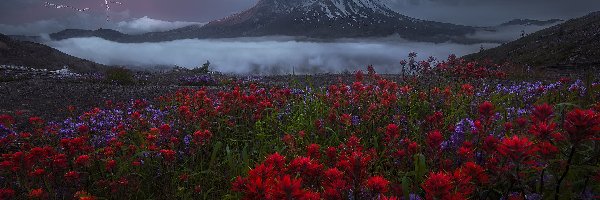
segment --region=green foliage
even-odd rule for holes
[[[191,70],[192,72],[200,74],[206,74],[210,73],[210,63],[209,61],[205,61],[207,62],[201,65],[203,66],[197,67]]]
[[[123,68],[112,68],[108,70],[107,69],[105,76],[105,80],[110,83],[115,83],[125,85],[130,85],[135,83],[135,79],[134,78],[133,73],[131,70]]]

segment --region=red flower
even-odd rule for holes
[[[80,125],[77,130],[78,130],[78,132],[83,134],[88,133],[90,129],[89,128],[87,125],[83,124],[84,125]]]
[[[278,179],[276,187],[273,191],[272,194],[271,199],[301,199],[304,195],[305,191],[301,188],[302,183],[301,185],[302,180],[300,179],[293,179],[288,175],[284,175],[282,178]]]
[[[368,179],[366,185],[368,189],[375,193],[381,193],[381,194],[389,192],[388,191],[389,185],[389,181],[384,178],[380,176],[373,176]]]
[[[211,131],[207,130],[202,131],[198,130],[193,135],[193,141],[198,144],[200,145],[204,145],[204,144],[208,143],[208,141],[212,138],[212,134]]]
[[[399,127],[395,124],[391,123],[393,124],[388,124],[386,128],[385,136],[384,141],[387,143],[393,142],[395,140],[399,137]]]
[[[307,179],[308,179],[319,176],[323,170],[323,166],[314,160],[310,158],[306,157],[297,157],[288,164],[287,170],[291,173],[297,173],[301,176]]]
[[[116,165],[117,164],[115,160],[108,160],[105,165],[106,170],[109,171],[113,169],[114,169],[114,168]]]
[[[166,149],[162,149],[159,151],[165,160],[171,162],[175,160],[175,156],[176,152],[174,150]]]
[[[2,114],[1,116],[0,114],[0,124],[4,125],[5,127],[9,127],[13,124],[15,123],[15,119],[10,115],[6,114]]]
[[[427,140],[426,138],[427,145],[435,150],[437,150],[440,146],[443,140],[443,137],[440,131],[439,130],[435,130],[427,134]]]
[[[249,183],[244,186],[246,186],[245,191],[245,199],[268,199],[268,197],[272,192],[273,188],[272,187],[273,181],[269,180],[263,180],[263,179],[259,177],[255,177],[255,178],[249,180]]]
[[[14,197],[15,195],[15,191],[13,189],[9,188],[3,188],[1,189],[0,190],[0,199],[10,199]]]
[[[504,127],[507,132],[511,131],[513,128],[513,124],[510,122],[506,122],[505,124],[504,122]]]
[[[534,152],[533,143],[529,141],[529,139],[525,137],[521,138],[517,136],[507,137],[502,139],[501,144],[498,145],[498,152],[502,155],[510,159],[515,162],[530,158]]]
[[[65,179],[72,181],[75,181],[79,179],[80,175],[78,172],[74,171],[70,171],[68,172],[64,175]]]
[[[37,189],[34,189],[29,192],[28,196],[31,198],[35,198],[40,199],[44,197],[45,193],[41,188]]]
[[[81,155],[77,157],[75,161],[75,164],[83,166],[89,166],[90,164],[90,156],[88,155]]]
[[[37,177],[41,176],[45,174],[45,170],[40,168],[37,169],[35,169],[32,173],[31,171],[30,176]]]
[[[451,195],[450,193],[452,188],[452,184],[451,175],[443,172],[439,172],[435,173],[431,171],[429,175],[422,185],[422,187],[426,194],[426,199],[448,199]]]
[[[317,144],[310,144],[307,148],[307,157],[317,159],[319,159],[321,155],[319,150],[320,148],[321,147]]]
[[[540,122],[536,124],[534,124],[530,127],[529,132],[535,136],[543,140],[547,140],[551,139],[551,136],[554,132],[556,127],[556,123],[550,122],[549,124],[545,122]]]
[[[493,104],[491,102],[487,101],[485,101],[479,106],[478,110],[480,115],[486,118],[487,118],[491,117],[494,113],[495,108]]]
[[[469,96],[472,96],[474,93],[474,87],[470,84],[463,84],[461,87],[461,93],[463,93]]]
[[[67,156],[64,154],[58,154],[54,156],[53,161],[54,166],[58,167],[59,168],[66,168],[67,166]]]
[[[44,121],[39,117],[30,117],[29,119],[29,123],[33,125],[40,125],[44,123]]]
[[[276,152],[276,153],[269,155],[265,161],[263,163],[268,166],[270,166],[277,169],[281,169],[284,167],[285,163],[285,157]]]
[[[545,122],[550,120],[553,114],[553,110],[552,106],[551,106],[546,103],[543,103],[545,104],[535,106],[533,112],[532,110],[532,115],[531,117],[532,121],[537,122]]]
[[[559,149],[551,143],[545,141],[538,144],[537,143],[536,149],[539,153],[541,155],[544,157],[549,158],[555,156],[559,151]]]
[[[567,114],[566,119],[564,123],[564,128],[569,135],[573,144],[583,140],[588,139],[599,133],[600,133],[600,115],[597,114],[590,110],[575,109]]]
[[[351,115],[349,114],[342,114],[340,117],[340,123],[341,123],[346,126],[350,126],[351,124]]]

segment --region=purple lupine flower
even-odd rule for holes
[[[359,116],[355,115],[353,115],[351,119],[352,125],[356,126],[359,125],[360,121],[360,120]]]
[[[453,134],[450,136],[448,145],[452,148],[456,148],[464,142],[467,131],[472,132],[475,130],[474,123],[470,118],[465,118],[457,123],[455,126],[455,130]]]

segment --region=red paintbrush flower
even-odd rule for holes
[[[80,174],[78,172],[74,171],[70,171],[66,173],[65,172],[64,178],[67,180],[72,181],[76,181],[80,178]]]
[[[13,189],[9,188],[4,188],[0,189],[0,199],[12,199],[15,195],[15,191]]]
[[[486,101],[479,105],[478,111],[480,115],[481,116],[487,119],[491,117],[494,113],[495,108],[493,104],[491,102],[487,101]]]
[[[452,176],[446,173],[442,172],[430,172],[427,178],[422,185],[422,187],[425,192],[427,199],[446,199],[450,198],[451,194],[452,184],[452,179],[451,181]]]
[[[461,87],[461,93],[468,95],[468,96],[472,96],[474,93],[474,87],[470,84],[463,84]]]
[[[590,110],[575,109],[567,114],[566,119],[563,126],[566,131],[569,135],[570,138],[573,143],[577,143],[583,140],[591,138],[600,132],[600,115]]]
[[[552,122],[547,123],[543,121],[541,121],[539,122],[534,124],[530,127],[529,132],[530,133],[539,138],[543,140],[548,140],[552,139],[551,137],[554,132],[556,127],[556,123]]]
[[[271,199],[302,199],[304,196],[305,192],[301,187],[302,183],[302,179],[293,179],[288,175],[284,175],[283,177],[278,179],[276,185],[274,189],[269,197]]]
[[[319,159],[321,155],[320,152],[320,146],[317,144],[310,144],[307,148],[306,156],[310,158]]]
[[[439,148],[443,140],[443,137],[440,131],[439,130],[435,130],[433,131],[428,133],[426,141],[428,146],[433,149],[436,150]]]
[[[193,138],[194,143],[195,143],[199,145],[204,145],[208,143],[212,137],[212,134],[210,130],[202,130],[204,131],[199,130],[195,132],[194,131]]]
[[[549,104],[545,103],[544,104],[535,106],[532,112],[531,118],[533,122],[545,122],[549,121],[552,117],[553,113],[553,108]]]
[[[389,143],[395,141],[399,136],[399,127],[395,124],[391,123],[393,124],[388,124],[386,128],[385,137],[384,139],[385,143]]]
[[[373,176],[368,179],[366,185],[368,189],[374,193],[379,194],[383,194],[388,192],[390,182],[384,178],[380,176]]]
[[[549,142],[543,141],[545,142],[540,142],[540,143],[536,145],[536,151],[539,152],[540,155],[545,158],[550,158],[556,156],[556,155],[559,151],[559,149],[554,145]]]
[[[116,161],[111,159],[111,160],[106,161],[105,165],[105,169],[108,171],[113,170],[117,163]]]
[[[45,194],[46,193],[42,190],[44,189],[39,188],[37,189],[33,189],[29,192],[28,196],[33,199],[40,199],[44,198]]]
[[[527,159],[531,157],[535,151],[533,144],[528,138],[524,137],[521,138],[517,136],[512,136],[514,137],[509,137],[503,138],[501,142],[498,146],[497,149],[500,154],[510,159],[514,162],[518,162]]]
[[[263,163],[267,166],[270,166],[276,169],[281,169],[284,167],[285,163],[285,157],[276,152],[276,153],[269,155]]]
[[[84,166],[89,166],[91,164],[90,160],[90,156],[88,155],[82,155],[78,156],[75,160],[75,164],[77,165]]]
[[[175,160],[175,158],[176,152],[174,150],[166,149],[162,149],[159,151],[160,153],[166,161],[171,162]]]

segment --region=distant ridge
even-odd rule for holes
[[[535,66],[575,65],[600,65],[600,12],[595,12],[579,18],[569,20],[565,22],[531,34],[509,43],[477,53],[465,56],[463,57],[471,60],[482,59],[490,59],[496,63],[510,62]]]
[[[40,69],[56,70],[61,69],[65,66],[69,66],[70,69],[76,72],[97,72],[106,70],[109,67],[99,64],[93,62],[68,55],[45,45],[27,41],[20,41],[12,39],[8,36],[0,34],[0,64],[5,65],[25,66]]]

